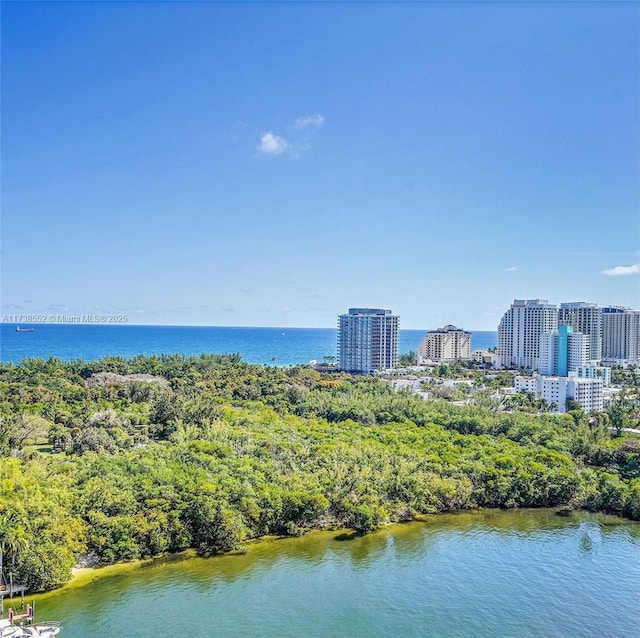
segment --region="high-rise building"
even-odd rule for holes
[[[428,332],[423,339],[417,351],[417,365],[423,365],[429,362],[450,362],[458,360],[471,360],[471,333],[460,329],[453,325],[446,325],[438,330]]]
[[[595,361],[599,361],[602,357],[602,309],[593,303],[577,302],[569,302],[567,303],[561,303],[558,313],[558,323],[562,325],[572,326],[574,331],[589,335],[589,359]]]
[[[338,321],[338,353],[339,369],[355,373],[370,374],[377,371],[395,368],[397,363],[398,343],[398,316],[393,315],[391,310],[375,308],[350,308],[348,314],[340,315]]]
[[[604,307],[602,311],[602,360],[623,364],[630,363],[634,364],[640,362],[640,311],[621,307]]]
[[[507,367],[517,366],[533,370],[539,367],[540,357],[540,338],[543,333],[556,330],[558,326],[558,313],[557,308],[546,300],[516,300],[502,318],[498,328],[498,337],[497,352],[502,366]]]
[[[567,376],[569,372],[576,372],[580,366],[586,366],[589,360],[589,350],[590,336],[574,331],[572,326],[560,325],[556,330],[544,333],[540,336],[540,358],[538,368],[541,375],[552,375]]]

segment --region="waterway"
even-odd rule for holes
[[[91,572],[93,579],[36,599],[38,620],[57,619],[65,626],[59,638],[81,638],[106,636],[273,637],[403,636],[440,637],[592,637],[638,638],[640,625],[640,525],[612,517],[575,512],[562,514],[551,510],[519,510],[432,516],[421,522],[393,526],[363,537],[341,532],[312,532],[302,537],[249,544],[246,554],[201,558],[173,557]]]

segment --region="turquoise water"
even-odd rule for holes
[[[594,637],[637,638],[640,625],[640,525],[609,517],[574,512],[566,517],[546,509],[433,516],[427,522],[396,526],[361,538],[335,532],[315,532],[303,537],[250,545],[245,555],[189,559],[165,558],[119,575],[107,576],[80,588],[66,590],[37,602],[38,617],[61,620],[65,628],[60,638],[85,638],[89,636],[208,636],[321,637],[352,636],[515,637]]]
[[[34,332],[24,333],[16,332],[14,324],[0,324],[0,361],[16,363],[27,357],[47,358],[52,355],[67,360],[78,358],[93,360],[109,356],[131,357],[140,354],[173,354],[198,355],[202,353],[240,353],[244,361],[249,363],[286,366],[307,363],[312,360],[322,361],[325,356],[336,356],[336,329],[200,327],[38,324],[33,325]],[[399,330],[400,353],[417,349],[427,330]],[[496,346],[497,332],[473,332],[473,350]]]

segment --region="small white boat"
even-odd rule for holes
[[[50,622],[34,623],[34,604],[27,604],[24,613],[16,611],[10,607],[5,618],[0,618],[0,638],[53,638],[58,635],[61,630],[61,625],[57,622]],[[3,566],[3,552],[0,546],[0,617],[4,611],[4,599],[8,596],[12,599],[14,595],[19,595],[21,599],[21,606],[24,610],[24,594],[27,586],[20,584],[14,584],[12,574],[9,574],[9,587],[4,579]]]
[[[61,629],[60,623],[54,622],[46,622],[35,625],[27,625],[23,626],[14,624],[10,619],[0,619],[0,638],[52,638],[58,635]]]
[[[0,620],[0,638],[53,638],[58,635],[61,629],[61,625],[57,622],[52,621],[48,621],[32,625],[19,625],[14,622],[15,618],[4,618]]]

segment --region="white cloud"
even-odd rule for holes
[[[297,119],[294,124],[294,128],[302,129],[311,126],[321,127],[324,122],[324,116],[318,113],[310,116],[302,117]]]
[[[610,269],[604,270],[603,273],[604,275],[613,276],[626,276],[640,274],[640,264],[633,264],[635,265],[623,266],[616,266]]]
[[[258,152],[264,155],[278,156],[281,155],[290,148],[290,143],[285,138],[275,135],[273,132],[269,131],[261,136],[258,148]]]
[[[505,272],[514,272],[518,270],[518,267],[516,266],[512,266],[505,269]]]
[[[320,128],[324,122],[324,118],[321,114],[317,113],[313,115],[298,118],[292,126],[287,127],[293,137],[293,142],[270,131],[262,134],[260,138],[260,142],[257,148],[258,153],[262,155],[273,156],[279,156],[286,153],[293,158],[297,158],[310,148],[306,133],[296,133],[292,129],[302,130],[311,127]]]

